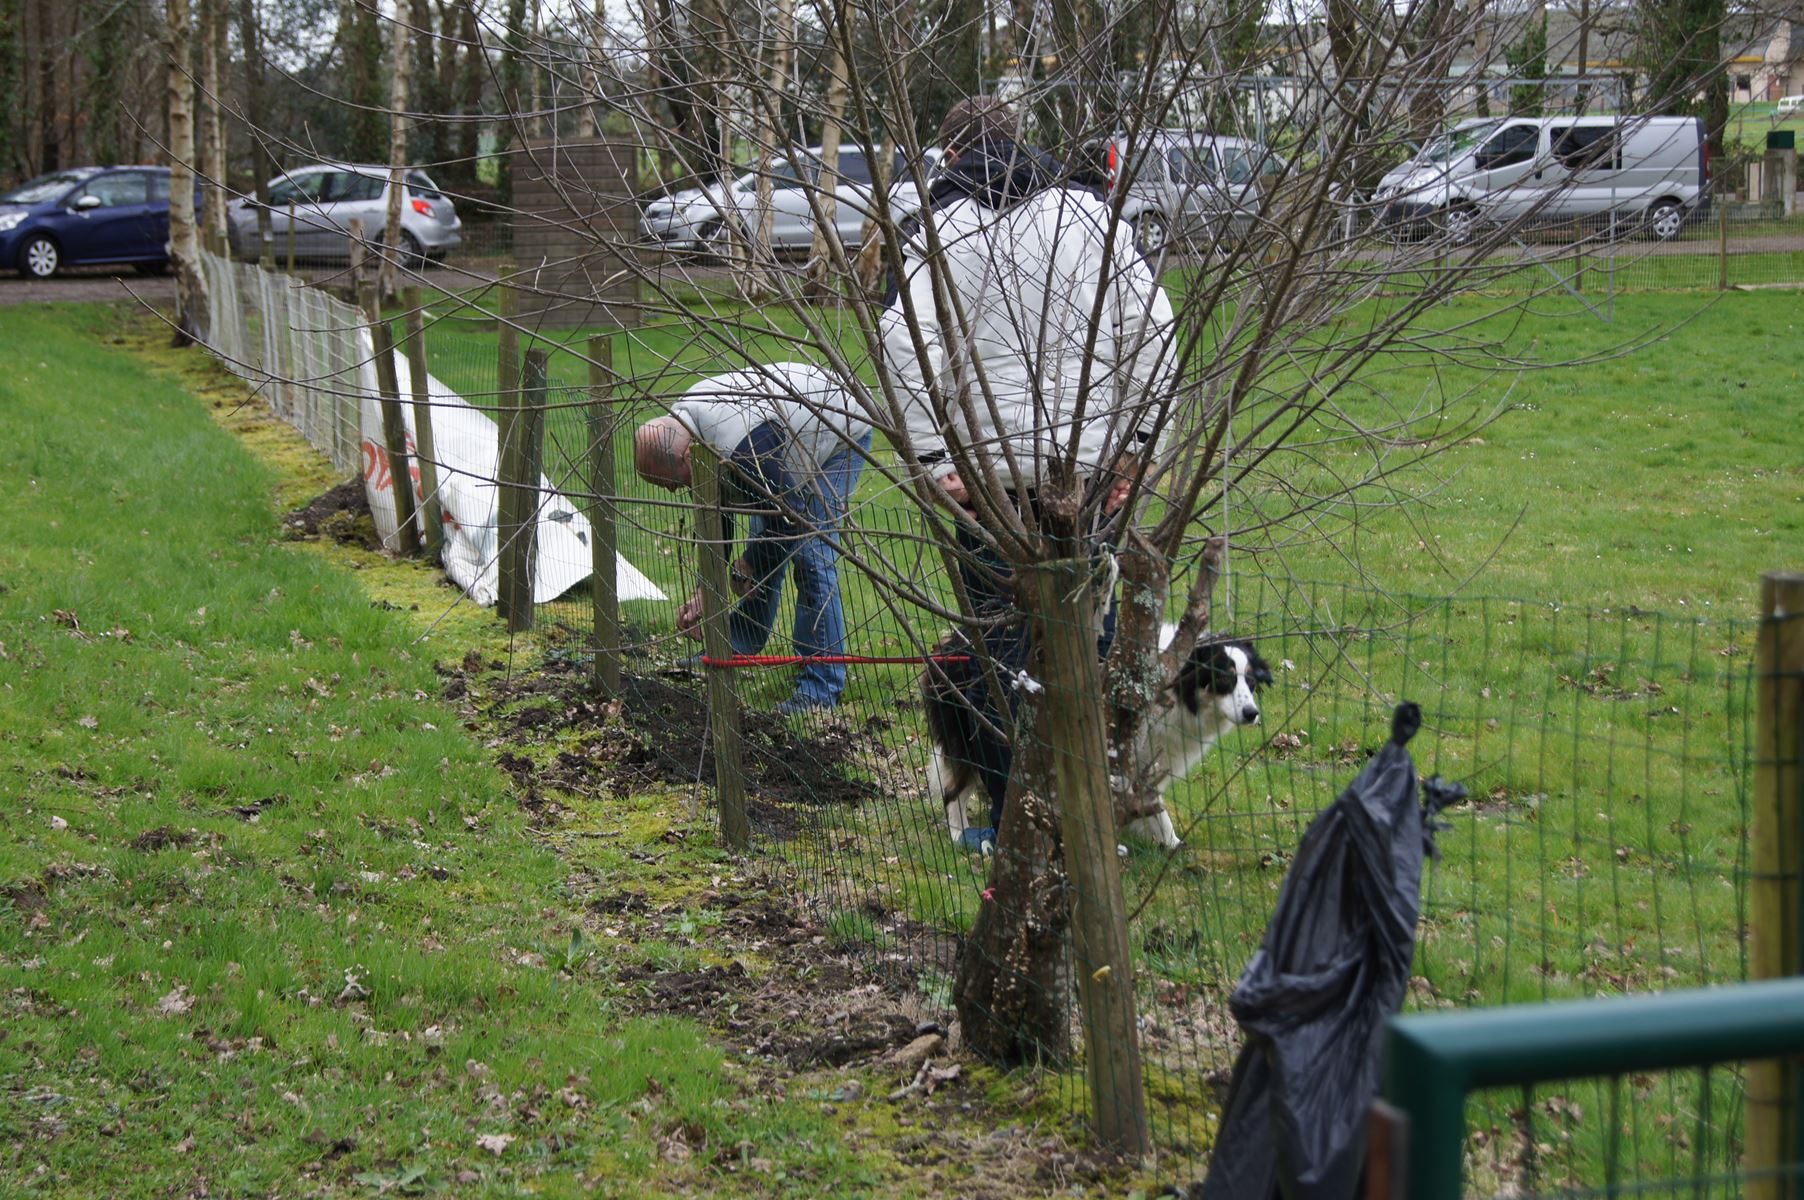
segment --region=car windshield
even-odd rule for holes
[[[20,204],[35,204],[56,198],[70,188],[82,182],[88,176],[84,173],[64,171],[45,175],[32,180],[9,192],[0,195],[0,202]]]
[[[1444,163],[1458,157],[1490,136],[1503,123],[1500,119],[1495,121],[1483,122],[1459,128],[1430,140],[1417,155],[1415,161],[1419,163]]]
[[[1236,185],[1249,184],[1257,177],[1277,175],[1281,170],[1281,163],[1268,151],[1261,147],[1248,148],[1231,146],[1221,148],[1225,173],[1229,182]]]

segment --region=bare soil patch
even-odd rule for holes
[[[325,537],[335,542],[374,550],[382,548],[370,512],[362,479],[354,478],[337,485],[313,499],[307,504],[283,515],[282,524],[290,540],[305,540],[316,537]]]

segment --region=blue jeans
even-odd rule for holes
[[[785,575],[793,563],[796,592],[792,645],[797,656],[836,656],[844,654],[845,626],[837,577],[837,528],[844,519],[864,461],[861,451],[869,448],[871,436],[868,432],[855,450],[849,446],[829,458],[795,501],[809,521],[803,529],[774,516],[753,515],[743,556],[756,585],[735,607],[729,617],[729,636],[735,654],[759,654],[771,636]],[[844,665],[812,663],[801,666],[793,697],[808,704],[834,707],[845,689],[846,671]]]

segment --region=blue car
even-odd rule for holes
[[[46,174],[0,195],[0,266],[13,265],[27,278],[48,279],[64,266],[106,263],[131,263],[142,273],[153,274],[166,269],[168,260],[170,169],[140,166],[112,168],[81,167]]]

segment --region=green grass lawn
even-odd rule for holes
[[[201,399],[115,345],[119,318],[103,310],[7,308],[0,316],[0,469],[7,540],[0,552],[0,1172],[6,1195],[119,1196],[415,1193],[644,1195],[647,1191],[857,1194],[875,1183],[876,1164],[849,1152],[819,1108],[775,1100],[689,1021],[626,1016],[604,971],[622,951],[575,952],[566,863],[531,840],[505,779],[440,694],[431,654],[407,619],[373,605],[350,571],[279,540],[271,499],[277,477],[210,420]],[[702,878],[732,869],[699,830],[667,868]],[[664,830],[681,800],[645,797],[642,819]],[[626,846],[589,864],[597,872],[632,868]],[[667,1149],[674,1129],[696,1149],[678,1160]],[[747,1146],[756,1170],[726,1181]]]

